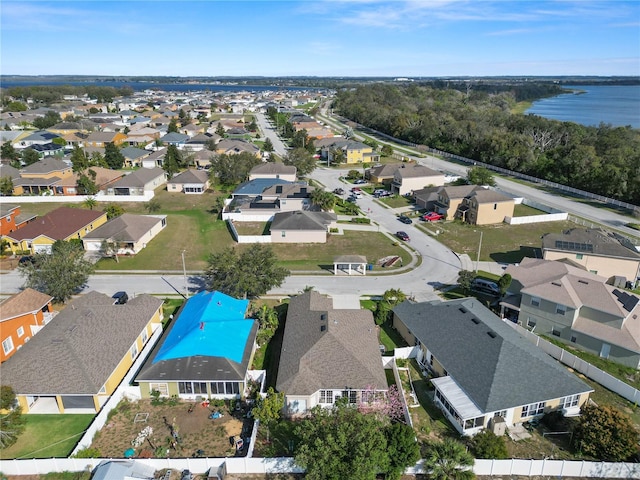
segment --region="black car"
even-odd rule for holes
[[[21,265],[34,264],[35,262],[35,258],[32,256],[22,256],[19,260],[19,264]]]
[[[114,301],[114,305],[121,305],[126,304],[128,300],[128,296],[126,292],[122,291],[120,291],[115,293],[112,297]]]
[[[404,215],[400,215],[398,218],[398,220],[405,224],[411,224],[413,223],[411,219],[408,217]]]
[[[337,195],[342,195],[346,192],[341,188],[337,188],[335,189],[334,189],[333,193]]]
[[[408,242],[410,241],[410,237],[409,236],[406,232],[402,231],[398,231],[397,233],[396,231],[396,237],[400,239],[401,240]]]

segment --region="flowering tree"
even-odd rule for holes
[[[404,412],[404,407],[400,393],[396,385],[392,385],[386,393],[375,389],[370,385],[363,391],[360,402],[357,409],[363,414],[373,413],[383,418],[386,417],[393,423],[400,422],[405,423]]]

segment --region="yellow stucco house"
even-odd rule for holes
[[[45,253],[51,253],[52,244],[59,240],[81,239],[90,232],[107,222],[107,214],[101,211],[67,207],[61,207],[31,222],[24,227],[3,236],[9,243],[9,247],[14,254],[18,252]]]
[[[24,413],[96,413],[116,389],[162,321],[162,300],[146,294],[140,295],[121,305],[115,305],[112,298],[102,293],[90,292],[72,302],[35,336],[2,365],[2,383],[12,387]]]
[[[343,157],[342,163],[350,164],[367,163],[379,161],[379,155],[373,152],[371,147],[360,142],[341,138],[342,139],[337,139],[323,147],[322,152],[322,157],[330,162],[334,162],[335,156],[340,152],[342,153]]]

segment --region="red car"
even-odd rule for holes
[[[422,220],[431,222],[436,221],[442,220],[445,218],[444,215],[440,214],[436,212],[428,212],[421,217]]]

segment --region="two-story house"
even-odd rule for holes
[[[506,271],[513,279],[507,296],[501,302],[503,315],[516,319],[523,326],[539,334],[555,337],[565,342],[634,368],[640,368],[640,298],[636,295],[608,284],[606,278],[594,274],[573,265],[568,261],[553,261],[541,259],[524,258],[520,265],[510,265]]]
[[[44,193],[51,194],[63,194],[62,190],[56,188],[59,181],[73,176],[72,167],[61,160],[53,158],[47,157],[23,168],[20,172],[20,178],[13,181],[14,187],[13,191],[14,195],[30,194],[37,195]]]
[[[443,186],[445,183],[445,175],[442,173],[419,164],[407,164],[403,163],[395,170],[391,184],[391,191],[400,195],[404,195],[427,186]]]
[[[324,143],[321,152],[322,158],[331,163],[334,162],[337,153],[341,151],[342,159],[342,163],[351,164],[375,162],[379,162],[379,155],[373,152],[373,149],[369,146],[357,141],[341,138]]]
[[[464,197],[458,207],[454,216],[468,223],[476,225],[482,225],[502,223],[506,216],[513,216],[515,206],[515,202],[513,198],[495,191],[481,187],[477,187],[468,195]]]
[[[21,206],[18,205],[0,203],[0,236],[8,234],[23,227],[36,218],[36,215],[24,213],[21,213]]]

